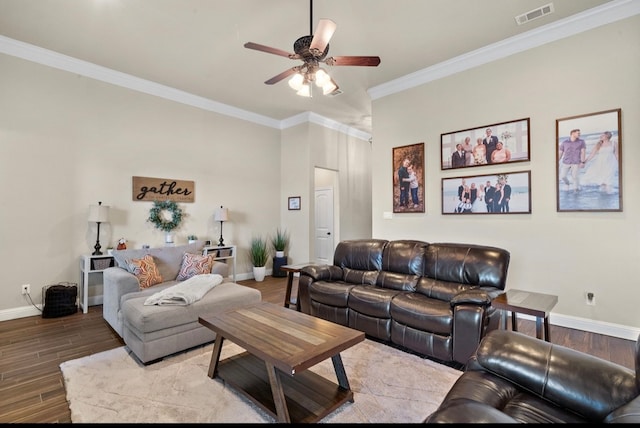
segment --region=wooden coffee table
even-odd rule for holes
[[[350,328],[266,302],[261,302],[212,315],[199,317],[200,323],[217,333],[208,373],[211,378],[219,377],[274,417],[279,422],[297,422],[312,423],[318,421],[348,401],[354,401],[340,353],[365,339],[365,333]],[[337,384],[307,369],[331,357],[337,380]],[[220,355],[224,339],[228,339],[248,351],[220,361]]]

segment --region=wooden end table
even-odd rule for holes
[[[531,315],[536,317],[536,335],[538,339],[543,339],[550,343],[549,320],[550,310],[557,304],[558,298],[556,295],[552,295],[514,289],[510,289],[493,300],[492,304],[495,308],[503,310],[502,319],[503,328],[507,329],[507,311],[511,311],[512,327],[512,331],[517,331],[517,322],[516,313],[521,313]]]
[[[293,281],[295,273],[300,273],[301,269],[309,265],[313,264],[311,261],[306,263],[284,265],[280,267],[280,270],[287,272],[287,284],[284,303],[284,308],[290,308],[292,305],[297,307],[297,298],[291,298]]]
[[[280,422],[314,423],[320,420],[348,401],[353,402],[353,394],[340,356],[341,352],[364,340],[365,333],[277,305],[265,302],[260,302],[217,314],[198,317],[200,323],[217,333],[208,373],[211,378],[218,377],[237,390]],[[337,380],[337,384],[307,369],[331,357]],[[228,339],[248,351],[219,361],[224,339]]]

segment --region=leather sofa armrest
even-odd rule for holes
[[[469,400],[459,399],[452,403],[440,408],[426,418],[424,422],[429,424],[438,423],[472,424],[485,423],[504,423],[515,424],[519,422],[500,410],[480,402]]]
[[[302,268],[300,274],[305,275],[311,277],[315,281],[325,280],[326,281],[335,281],[343,279],[343,271],[340,267],[333,265],[310,265]]]
[[[606,418],[603,422],[606,423],[640,423],[640,395],[630,402],[616,409],[610,414]]]
[[[508,380],[519,387],[527,390],[557,405],[568,409],[591,420],[601,421],[616,409],[638,396],[638,391],[634,371],[598,357],[544,341],[517,332],[502,330],[492,330],[481,342],[476,352],[474,363],[468,365],[467,369],[476,370],[481,369]]]
[[[486,306],[491,305],[492,297],[488,290],[480,288],[473,288],[461,292],[457,294],[452,298],[450,302],[451,306],[455,306],[461,304],[472,304]]]

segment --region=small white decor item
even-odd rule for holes
[[[165,235],[165,243],[168,244],[173,244],[174,242],[174,234],[171,232],[166,232]]]
[[[284,251],[276,251],[275,253],[275,257],[278,258],[283,258],[284,256]]]

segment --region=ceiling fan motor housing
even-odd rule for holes
[[[325,58],[329,51],[329,44],[327,44],[325,50],[319,55],[313,53],[309,48],[312,42],[313,36],[309,35],[298,38],[294,43],[293,47],[295,53],[299,55],[303,60],[314,59],[321,61]]]

